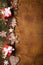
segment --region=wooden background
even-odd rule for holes
[[[16,28],[16,35],[18,35],[20,40],[21,41],[17,44],[16,45],[16,55],[19,56],[20,60],[21,61],[17,64],[19,65],[43,65],[43,0],[19,0],[18,11],[17,19],[18,23],[18,26]],[[35,63],[36,64],[34,64],[34,63]]]

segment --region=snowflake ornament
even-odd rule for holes
[[[10,63],[6,60],[4,60],[4,65],[8,65]]]
[[[1,38],[2,37],[6,37],[6,33],[8,32],[3,31],[1,32],[0,33]]]

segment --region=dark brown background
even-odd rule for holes
[[[18,65],[34,65],[34,60],[36,63],[35,65],[43,65],[43,0],[19,0],[19,2],[18,9],[19,7],[17,19],[18,23],[18,26],[16,28],[16,33],[19,37],[20,41],[17,45],[16,43],[16,55],[20,57],[20,63],[19,61]],[[39,58],[36,58],[37,57]],[[37,61],[37,59],[38,59],[38,60]]]

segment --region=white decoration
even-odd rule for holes
[[[11,32],[9,40],[11,40],[11,44],[14,44],[15,41],[17,44],[18,41],[17,36],[15,36],[13,32],[12,34]]]
[[[14,28],[17,24],[16,20],[17,19],[13,18],[11,24],[12,27]]]
[[[10,27],[9,32],[13,32],[13,29],[11,28]]]
[[[6,60],[4,60],[4,65],[8,65],[10,63]]]
[[[6,33],[8,32],[3,31],[1,32],[0,33],[1,38],[2,37],[6,37]]]
[[[17,64],[19,61],[19,57],[14,56],[10,56],[10,61],[11,65],[17,65]]]

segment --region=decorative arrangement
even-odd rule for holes
[[[17,36],[14,31],[15,31],[15,28],[17,24],[16,17],[15,19],[16,14],[15,14],[17,11],[18,4],[18,0],[10,1],[12,0],[4,0],[6,1],[2,0],[0,2],[0,51],[1,53],[0,58],[1,62],[3,58],[4,61],[3,62],[4,65],[9,65],[9,63],[10,60],[11,65],[16,65],[19,61],[19,57],[13,56],[12,52],[16,53],[15,52],[15,43],[18,43],[19,41]],[[7,59],[6,61],[7,56],[9,58],[9,62]],[[14,64],[12,64],[12,63],[13,63]]]

